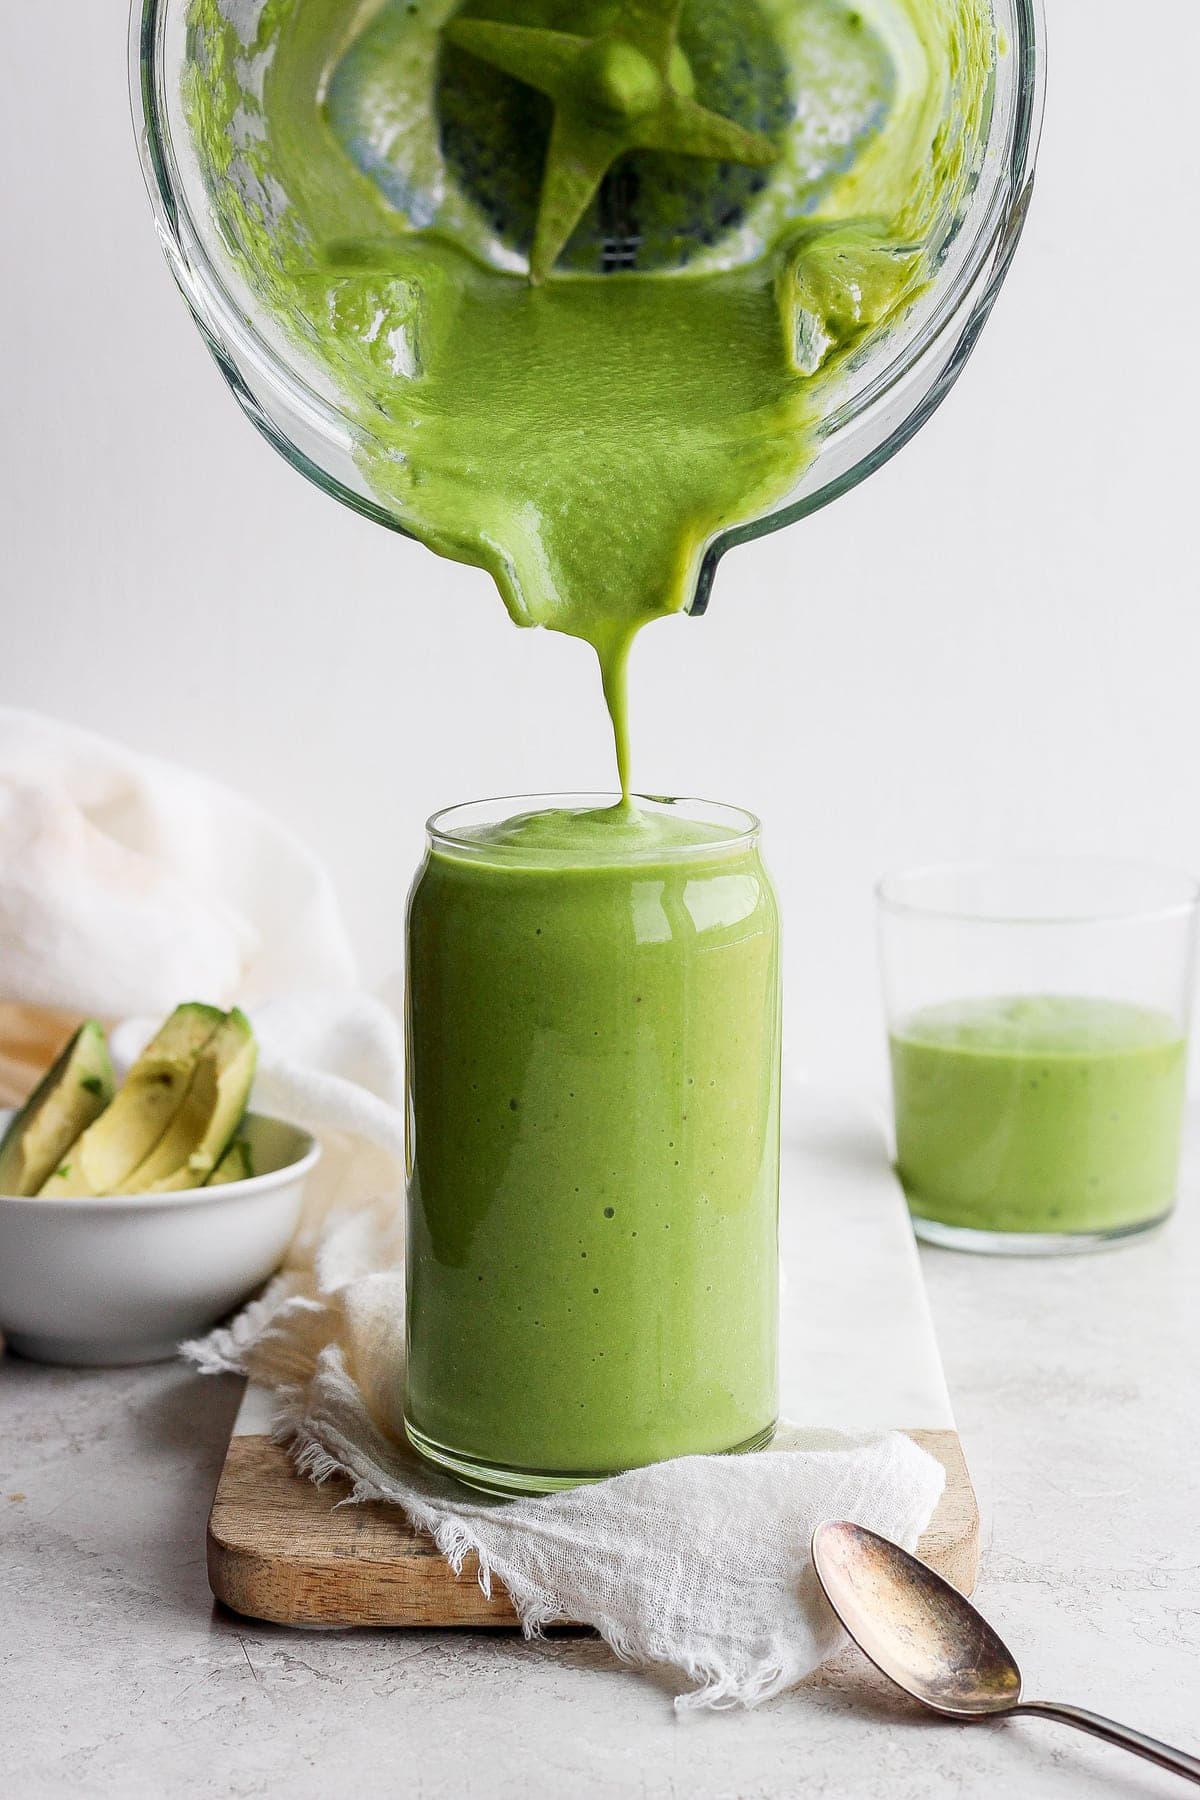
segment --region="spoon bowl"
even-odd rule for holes
[[[966,1723],[1028,1714],[1064,1723],[1124,1749],[1200,1785],[1200,1759],[1085,1709],[1058,1703],[1022,1700],[1022,1680],[1016,1661],[997,1633],[957,1589],[897,1544],[847,1520],[819,1524],[811,1540],[814,1567],[825,1596],[850,1636],[881,1672],[911,1696],[940,1715]]]
[[[850,1635],[883,1674],[927,1706],[950,1717],[975,1720],[1005,1712],[1021,1699],[1021,1675],[1015,1660],[996,1632],[958,1591],[920,1561],[869,1530],[845,1521],[819,1526],[813,1541],[814,1563],[823,1588]]]

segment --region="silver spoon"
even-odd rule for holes
[[[854,1641],[879,1670],[918,1701],[942,1715],[965,1722],[1027,1714],[1058,1720],[1127,1750],[1200,1784],[1200,1759],[1089,1711],[1067,1705],[1021,1700],[1021,1673],[1012,1655],[995,1631],[958,1591],[919,1560],[885,1538],[850,1522],[825,1522],[814,1531],[812,1553],[817,1576],[831,1606]]]

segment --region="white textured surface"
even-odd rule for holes
[[[1098,1794],[1175,1796],[1178,1781],[1064,1730],[1032,1722],[967,1729],[924,1721],[853,1658],[761,1711],[676,1721],[661,1687],[620,1667],[599,1643],[574,1637],[529,1645],[509,1634],[291,1633],[211,1613],[202,1559],[204,1517],[239,1394],[237,1382],[201,1381],[178,1368],[85,1374],[0,1363],[0,1618],[4,1621],[0,1711],[5,1790],[29,1799],[114,1795],[126,1800],[253,1800],[268,1793],[313,1800],[361,1786],[413,1800],[512,1800],[531,1795],[668,1800],[792,1800],[797,1794],[869,1800],[1091,1800]],[[1200,1547],[1194,1438],[1200,1379],[1200,1165],[1193,1153],[1180,1214],[1160,1237],[1110,1255],[1064,1263],[984,1262],[928,1251],[924,1263],[953,1396],[991,1503],[981,1601],[1023,1656],[1030,1692],[1087,1703],[1197,1749],[1196,1670],[1200,1647]]]
[[[781,1265],[780,1414],[794,1422],[843,1428],[948,1428],[954,1422],[903,1194],[886,1160],[884,1126],[867,1105],[808,1091],[786,1085],[781,1170]]]

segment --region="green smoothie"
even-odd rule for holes
[[[777,903],[746,820],[719,808],[691,817],[665,804],[587,812],[548,811],[436,835],[412,893],[409,916],[408,1015],[411,1135],[408,1234],[408,1429],[419,1449],[472,1479],[503,1488],[503,1470],[540,1471],[549,1486],[678,1455],[729,1450],[766,1440],[776,1417],[779,980]]]
[[[1186,1045],[1177,1023],[1165,1013],[1120,1001],[1056,996],[971,1000],[924,1009],[899,1025],[890,1038],[899,1169],[914,1215],[942,1224],[995,1233],[1103,1235],[1140,1226],[1164,1217],[1174,1202],[1184,1099]]]
[[[187,110],[224,260],[293,363],[349,424],[361,473],[398,525],[441,553],[488,569],[515,621],[574,634],[596,648],[614,721],[623,791],[628,791],[623,675],[630,641],[641,625],[688,605],[705,548],[717,534],[766,513],[794,488],[818,449],[824,422],[844,398],[847,363],[897,322],[927,282],[979,175],[997,48],[988,0],[665,0],[639,5],[583,0],[361,0],[191,0]],[[546,38],[570,52],[570,69],[555,83]],[[502,35],[516,28],[536,49],[518,57]]]

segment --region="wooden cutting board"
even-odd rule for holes
[[[518,1617],[499,1581],[488,1598],[480,1587],[474,1557],[456,1577],[429,1537],[412,1529],[393,1508],[373,1503],[336,1508],[348,1488],[335,1480],[322,1487],[296,1477],[286,1453],[267,1436],[240,1434],[233,1436],[208,1523],[208,1570],[213,1593],[236,1613],[292,1626],[516,1626]],[[973,1590],[978,1564],[978,1512],[959,1441],[953,1431],[914,1431],[912,1435],[942,1461],[947,1471],[947,1489],[920,1547],[921,1556],[967,1594]]]
[[[785,1120],[781,1210],[781,1404],[791,1420],[846,1429],[904,1428],[946,1467],[947,1489],[920,1547],[923,1557],[967,1594],[974,1588],[979,1558],[979,1513],[950,1408],[903,1196],[889,1169],[880,1125],[859,1107],[795,1091]],[[234,1431],[208,1522],[208,1569],[214,1595],[238,1613],[294,1626],[514,1626],[517,1616],[498,1582],[490,1599],[482,1593],[473,1561],[456,1578],[429,1538],[409,1527],[394,1508],[375,1504],[337,1507],[347,1488],[334,1480],[320,1488],[294,1474],[286,1454],[268,1436],[269,1397],[250,1387]]]

